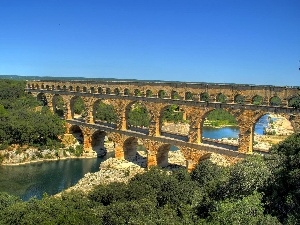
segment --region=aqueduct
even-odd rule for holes
[[[270,112],[278,113],[283,115],[290,120],[295,132],[300,132],[300,111],[290,106],[294,98],[300,95],[299,87],[285,87],[254,85],[220,84],[197,83],[121,81],[74,81],[45,80],[41,81],[27,81],[26,91],[36,96],[45,102],[51,109],[55,110],[57,97],[62,96],[65,111],[63,115],[67,123],[67,133],[75,129],[82,131],[84,150],[92,152],[93,144],[106,135],[115,142],[115,158],[126,158],[134,155],[134,149],[138,138],[147,149],[147,166],[165,164],[170,144],[178,146],[186,159],[188,167],[192,168],[199,159],[211,153],[221,154],[233,162],[253,152],[254,126],[260,117]],[[204,120],[207,114],[216,109],[223,109],[234,115],[237,120],[240,131],[238,146],[214,146],[203,143],[202,138],[202,131]],[[161,129],[162,125],[162,113],[165,108],[176,103],[190,122],[188,135],[178,138],[164,135]],[[128,125],[128,109],[135,103],[143,104],[151,116],[149,128],[138,131],[131,129]],[[117,115],[117,121],[115,125],[95,122],[95,104],[100,101],[104,101],[113,106]],[[79,120],[74,118],[74,100],[79,97],[83,99],[86,111],[84,119]]]

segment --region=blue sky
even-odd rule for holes
[[[56,0],[0,0],[0,74],[34,75],[45,76],[75,76],[128,79],[172,80],[177,81],[262,84],[286,86],[300,86],[300,29],[300,0],[251,0],[246,1],[240,0],[131,0],[86,0],[82,1]]]

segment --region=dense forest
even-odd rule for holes
[[[0,149],[4,149],[9,145],[15,144],[24,145],[32,145],[37,147],[46,146],[55,146],[60,144],[58,137],[64,133],[64,121],[50,111],[48,107],[44,107],[32,96],[24,92],[25,83],[24,81],[6,80],[0,80]]]
[[[122,183],[113,183],[98,186],[89,193],[76,192],[64,193],[61,197],[45,196],[40,200],[34,198],[26,202],[5,193],[0,193],[0,224],[105,224],[109,225],[116,224],[238,224],[265,224],[269,225],[280,224],[300,224],[300,218],[300,159],[300,134],[294,134],[278,145],[272,148],[269,155],[263,156],[250,156],[230,167],[219,166],[208,160],[200,162],[190,174],[184,170],[179,170],[172,173],[152,167],[147,173],[137,175],[126,184]]]

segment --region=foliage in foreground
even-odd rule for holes
[[[271,149],[271,154],[266,157],[256,156],[250,156],[234,165],[229,167],[221,167],[208,160],[200,162],[190,174],[183,169],[172,173],[154,168],[143,174],[139,174],[130,180],[128,184],[120,183],[112,183],[95,187],[93,191],[86,195],[80,192],[64,193],[61,198],[45,196],[42,200],[32,199],[27,202],[23,202],[15,197],[2,193],[0,197],[0,223],[5,224],[145,224],[252,224],[300,224],[299,208],[300,140],[300,134],[295,134]]]

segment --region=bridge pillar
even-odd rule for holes
[[[124,153],[123,147],[119,145],[116,145],[115,148],[115,158],[120,159],[124,159],[125,158]]]
[[[72,119],[72,115],[70,103],[69,101],[65,103],[65,107],[66,111],[65,110],[65,115],[64,115],[66,120],[71,120]]]
[[[295,115],[290,115],[289,121],[290,121],[295,133],[299,133],[300,131],[300,115],[298,114],[293,114]]]
[[[160,136],[160,128],[159,117],[155,118],[150,122],[149,131],[149,136]]]
[[[53,104],[52,98],[54,96],[51,94],[46,93],[45,95],[47,100],[47,105],[52,113],[53,111],[54,113]]]
[[[239,142],[238,151],[242,153],[246,153],[251,154],[253,151],[253,141],[254,137],[253,128],[251,125],[251,127],[247,129],[248,130],[242,132],[240,129],[239,140]]]
[[[148,151],[147,160],[147,168],[150,168],[154,166],[157,166],[157,161],[156,152],[152,151]]]
[[[94,123],[93,114],[92,110],[89,108],[87,108],[87,115],[85,119],[85,122],[88,123]]]

